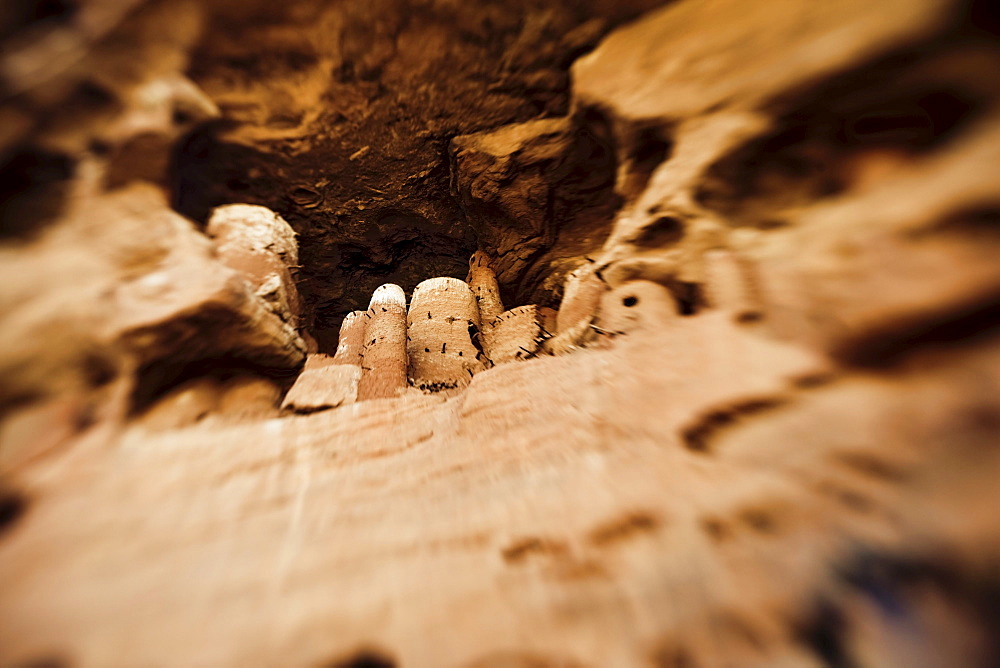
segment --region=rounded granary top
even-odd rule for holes
[[[405,307],[406,303],[405,293],[401,287],[395,284],[384,284],[376,289],[372,295],[370,303],[370,308],[375,306],[394,305]]]

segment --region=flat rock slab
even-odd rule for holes
[[[306,369],[299,376],[282,403],[282,408],[300,412],[311,412],[340,406],[351,403],[357,399],[358,385],[362,371],[361,366],[341,364],[330,364]]]

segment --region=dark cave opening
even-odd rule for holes
[[[260,8],[265,23],[236,12],[213,15],[186,74],[217,103],[223,118],[199,126],[176,146],[169,169],[173,208],[202,224],[215,206],[232,203],[262,204],[280,214],[298,234],[300,265],[297,278],[305,309],[303,323],[323,351],[332,349],[342,317],[351,311],[365,308],[372,291],[384,282],[396,282],[408,291],[422,280],[436,276],[466,277],[468,256],[480,249],[500,258],[500,288],[509,304],[554,303],[566,265],[598,250],[621,200],[613,192],[616,158],[607,127],[569,116],[569,67],[610,29],[661,3],[647,0],[614,3],[580,0],[553,8],[522,0],[503,7],[468,6],[445,12],[409,13],[388,1],[294,11],[292,6]],[[568,121],[564,128],[510,153],[511,165],[481,165],[499,178],[491,193],[473,192],[474,203],[456,187],[451,141],[458,136],[487,135],[507,126]],[[318,43],[283,41],[284,30],[311,36],[327,14],[343,17],[343,25]],[[669,140],[640,147],[636,169],[647,172],[670,153]],[[490,198],[507,187],[516,196],[495,208]],[[270,44],[267,50],[246,54],[249,43]],[[496,230],[509,229],[521,238],[498,239]]]

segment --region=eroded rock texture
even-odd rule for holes
[[[294,231],[282,218],[265,207],[242,205],[226,205],[213,210],[205,231],[214,241],[217,254],[223,263],[237,271],[248,280],[258,296],[268,303],[274,313],[285,322],[297,327],[300,314],[300,299],[291,273],[298,268],[298,246]]]
[[[188,221],[168,208],[161,193],[152,186],[138,184],[105,195],[79,198],[67,218],[28,244],[5,246],[0,264],[4,321],[0,365],[4,442],[0,456],[17,461],[45,450],[106,417],[145,410],[159,395],[194,376],[271,375],[292,372],[305,357],[305,346],[284,301],[280,307],[257,287],[257,278],[222,263],[227,248],[218,249]],[[16,414],[26,406],[47,416],[33,429],[12,428],[25,422]],[[238,238],[227,242],[230,253],[239,248]],[[63,437],[47,436],[53,429]]]
[[[43,97],[4,55],[5,114],[32,119],[3,150],[21,183],[2,251],[0,506],[0,663],[94,665],[713,666],[974,666],[995,664],[1000,523],[997,518],[1000,428],[1000,235],[1000,98],[997,12],[987,3],[956,0],[768,0],[679,0],[614,30],[557,81],[544,78],[598,38],[597,16],[615,21],[637,8],[427,3],[207,4],[207,36],[199,44],[162,3],[136,3],[131,13],[81,1],[79,18],[44,26],[78,32],[86,53],[156,49],[178,78],[191,47],[198,57],[190,73],[225,117],[173,143],[173,167],[107,190],[121,141],[108,139],[96,158],[97,121],[34,124],[33,112],[70,99],[89,69],[65,66],[39,79]],[[406,368],[431,346],[407,352],[406,291],[426,278],[466,290],[448,310],[462,327],[418,334],[468,345],[475,293],[459,280],[474,249],[491,259],[502,314],[478,323],[484,349],[504,316],[544,340],[443,394],[410,389]],[[165,201],[206,222],[213,206],[233,201],[269,205],[298,232],[303,301],[315,310],[322,355],[311,355],[285,405],[310,415],[275,412],[282,372],[298,371],[308,346],[259,281]],[[340,366],[356,369],[361,359],[356,397],[311,399],[329,386],[315,374]],[[127,116],[130,106],[125,63],[106,88]],[[15,40],[35,19],[8,11],[0,27]],[[367,312],[348,318],[334,346],[335,323],[374,292]],[[80,155],[55,142],[62,126],[83,142]],[[246,44],[285,45],[250,59]],[[453,369],[427,365],[430,385]],[[143,38],[126,49],[125,28]]]

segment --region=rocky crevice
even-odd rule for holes
[[[323,8],[303,3],[214,15],[226,31],[198,47],[191,75],[220,107],[226,120],[198,132],[181,145],[174,159],[175,206],[184,214],[202,221],[213,206],[230,202],[263,204],[283,215],[300,235],[303,249],[302,292],[314,315],[313,328],[324,350],[335,347],[336,329],[345,313],[363,308],[371,291],[384,282],[398,283],[408,290],[429,275],[463,277],[466,258],[480,247],[504,258],[500,273],[506,297],[520,302],[538,300],[549,267],[540,255],[558,245],[561,228],[571,256],[597,244],[572,224],[595,188],[611,185],[601,168],[564,154],[568,136],[579,131],[567,128],[495,141],[484,154],[473,144],[462,150],[453,138],[485,132],[513,123],[530,121],[540,128],[569,110],[569,65],[611,27],[658,3],[639,0],[623,3],[582,2],[558,5],[530,2],[466,6],[447,3],[351,2]],[[247,53],[247,43],[274,45],[267,53]],[[607,229],[614,207],[605,204],[599,225]],[[475,196],[469,197],[470,181],[478,179]],[[571,181],[582,181],[577,195]]]

